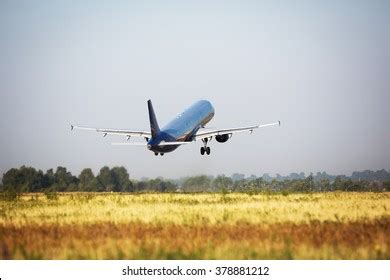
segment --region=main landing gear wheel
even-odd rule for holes
[[[208,154],[206,155],[210,155],[211,151],[210,147],[207,147],[205,144],[205,146],[200,148],[200,151],[201,155]]]
[[[160,154],[156,152],[154,153],[156,157],[157,156]]]
[[[208,144],[209,139],[211,140],[211,138],[204,138],[205,139],[202,139],[204,145],[205,146],[201,147],[200,151],[201,155],[204,155],[206,153],[208,155],[210,155],[211,151],[210,147],[207,147],[207,142]]]
[[[163,154],[165,153],[160,153],[161,156],[165,155]]]

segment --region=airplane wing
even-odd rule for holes
[[[220,135],[231,134],[240,132],[244,132],[248,131],[248,132],[252,133],[254,129],[271,126],[278,125],[280,126],[280,121],[273,123],[256,125],[254,126],[242,127],[223,129],[212,129],[212,130],[205,128],[200,129],[195,135],[195,140],[198,140],[208,138],[214,136]]]
[[[97,128],[91,127],[77,126],[71,125],[71,130],[77,129],[82,130],[87,130],[94,131],[100,133],[102,133],[104,137],[105,136],[109,134],[112,135],[123,135],[129,137],[133,136],[140,137],[144,137],[151,138],[151,132],[146,131],[134,130],[123,130],[115,129]]]

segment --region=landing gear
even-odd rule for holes
[[[154,153],[156,157],[157,156],[160,154],[157,152]]]
[[[210,147],[207,147],[207,144],[209,140],[208,138],[204,138],[206,139],[202,139],[204,146],[200,148],[200,152],[202,156],[203,155],[206,153],[208,155],[210,155],[211,151]]]
[[[161,156],[165,155],[163,154],[165,153],[160,153]]]

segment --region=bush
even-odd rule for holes
[[[15,201],[19,199],[20,195],[20,193],[14,190],[6,190],[8,191],[1,192],[0,197],[1,200],[6,201]]]
[[[44,193],[47,199],[50,200],[57,200],[58,198],[58,193],[54,191],[48,191]]]

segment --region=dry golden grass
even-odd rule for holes
[[[390,259],[390,193],[329,193],[277,195],[217,194],[68,194],[60,195],[57,200],[48,200],[44,195],[26,194],[19,201],[13,202],[0,201],[0,259],[255,259],[259,258],[270,259]]]

